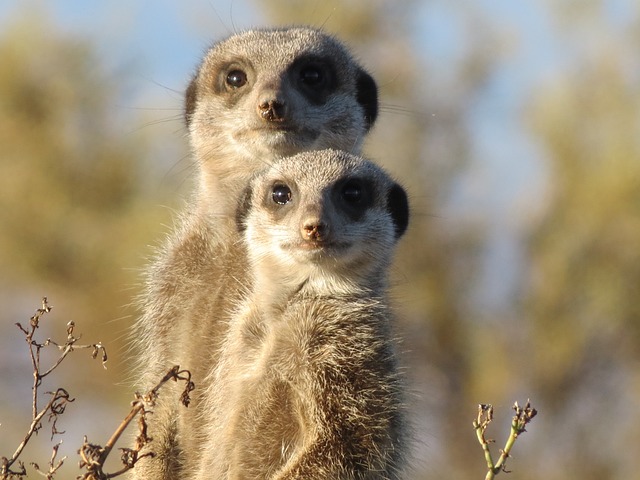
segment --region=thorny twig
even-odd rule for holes
[[[510,457],[510,452],[518,436],[526,431],[526,426],[537,414],[537,410],[531,406],[529,399],[525,406],[521,408],[516,401],[513,407],[516,413],[512,420],[510,435],[505,445],[504,449],[500,450],[501,454],[497,463],[494,463],[492,457],[488,444],[494,441],[485,439],[485,432],[493,417],[493,406],[489,404],[480,404],[478,407],[478,414],[476,419],[473,424],[479,442],[483,449],[488,470],[485,480],[489,480],[494,479],[496,475],[502,471],[509,473],[506,469],[506,460]]]
[[[132,468],[141,458],[154,455],[150,452],[140,455],[141,449],[152,440],[147,434],[145,415],[149,412],[148,408],[153,407],[158,397],[158,391],[168,380],[183,381],[187,384],[181,395],[181,401],[186,407],[190,402],[189,393],[195,388],[191,378],[191,373],[187,370],[180,370],[179,366],[174,366],[159,382],[151,391],[144,395],[137,394],[132,404],[132,409],[115,431],[104,447],[89,443],[85,436],[83,445],[78,452],[81,456],[80,467],[88,472],[76,478],[79,480],[104,480],[120,476]],[[118,439],[134,418],[139,415],[139,431],[134,448],[121,448],[122,453],[121,460],[123,467],[115,473],[107,473],[103,471],[104,464]]]
[[[18,459],[34,433],[38,432],[42,426],[42,418],[48,414],[48,418],[51,424],[51,439],[54,435],[64,433],[56,429],[58,417],[64,413],[67,404],[74,401],[64,388],[58,387],[54,392],[45,392],[52,397],[42,409],[38,409],[39,395],[39,389],[44,378],[50,374],[59,366],[69,353],[76,349],[93,349],[92,357],[96,358],[101,352],[102,365],[106,367],[107,356],[106,351],[100,343],[88,345],[76,345],[80,337],[74,336],[74,322],[68,322],[66,331],[67,337],[65,344],[60,344],[48,338],[42,344],[33,338],[40,325],[40,321],[43,316],[51,311],[52,307],[48,303],[45,296],[42,301],[42,305],[30,319],[28,327],[24,327],[20,323],[16,323],[17,327],[25,334],[25,339],[28,345],[33,371],[32,400],[32,419],[26,434],[14,453],[10,458],[0,457],[0,480],[4,480],[23,477],[27,475],[23,462]],[[51,346],[57,347],[61,354],[48,369],[42,369],[40,354],[42,349]],[[33,464],[40,474],[50,479],[65,461],[64,457],[54,465],[55,459],[59,445],[54,446],[48,472],[42,472],[37,465]],[[17,469],[11,469],[17,462]]]

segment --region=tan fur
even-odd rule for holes
[[[233,36],[214,45],[207,53],[187,91],[186,100],[186,118],[194,157],[199,166],[199,181],[194,199],[185,210],[175,230],[147,272],[146,290],[141,301],[142,315],[135,326],[134,339],[138,351],[139,391],[148,391],[174,364],[190,370],[196,385],[191,404],[187,409],[178,404],[177,386],[169,385],[163,389],[153,413],[148,416],[149,432],[153,440],[144,451],[155,451],[156,457],[142,459],[133,470],[134,479],[170,480],[187,478],[199,460],[206,437],[204,431],[209,421],[201,406],[201,398],[207,390],[207,377],[217,364],[218,352],[228,329],[228,320],[250,286],[246,273],[246,253],[236,229],[235,214],[242,191],[251,176],[282,158],[300,151],[333,147],[358,152],[364,136],[377,116],[376,84],[338,41],[321,31],[308,28],[247,31]],[[246,73],[246,82],[238,88],[228,84],[229,75],[238,71]],[[310,86],[301,80],[305,75],[313,80],[316,73],[322,82]]]
[[[407,438],[403,409],[403,386],[397,363],[394,338],[392,332],[393,316],[387,305],[387,271],[395,243],[406,227],[408,208],[404,191],[374,164],[342,152],[324,151],[302,154],[283,160],[253,181],[241,216],[246,227],[245,239],[254,281],[253,289],[231,321],[229,333],[222,346],[218,367],[212,374],[206,402],[208,411],[207,449],[196,479],[399,479],[406,462]],[[292,199],[285,205],[276,204],[271,196],[274,186],[289,186]],[[343,191],[354,186],[366,191],[359,203],[345,202]]]

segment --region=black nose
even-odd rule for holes
[[[270,99],[262,101],[258,104],[258,112],[261,117],[266,121],[275,122],[284,120],[286,113],[286,104],[282,101],[275,99]]]

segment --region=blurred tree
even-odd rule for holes
[[[115,107],[122,98],[121,87],[115,89],[116,79],[107,72],[93,45],[85,38],[67,36],[53,29],[43,13],[25,8],[0,34],[0,264],[3,307],[0,317],[4,330],[1,334],[3,363],[0,367],[3,381],[17,382],[17,346],[19,332],[10,330],[16,321],[25,321],[37,306],[42,295],[48,295],[59,325],[44,324],[45,335],[64,337],[64,324],[74,319],[85,341],[102,341],[110,354],[109,370],[102,375],[83,375],[84,368],[101,371],[100,365],[79,361],[72,370],[76,380],[60,378],[74,395],[82,384],[87,402],[93,395],[101,399],[127,390],[114,388],[113,384],[126,377],[125,335],[130,322],[123,320],[128,312],[123,307],[131,303],[138,280],[136,268],[144,263],[145,246],[151,239],[149,231],[157,231],[161,220],[149,210],[150,194],[142,188],[143,167],[147,149],[143,135],[127,135],[124,117]],[[28,357],[25,353],[23,379],[28,392],[29,372]]]
[[[30,286],[29,290],[49,294],[53,304],[60,303],[69,317],[87,319],[84,328],[96,327],[91,334],[106,342],[113,340],[118,330],[108,323],[123,315],[122,306],[131,301],[132,292],[126,290],[136,282],[136,272],[124,268],[141,264],[143,238],[149,235],[145,228],[158,219],[146,219],[142,206],[147,204],[141,197],[142,160],[145,156],[145,147],[140,136],[125,135],[118,125],[114,107],[118,98],[114,80],[100,67],[101,62],[87,39],[66,37],[51,29],[44,19],[37,14],[17,21],[4,30],[0,38],[0,138],[2,149],[0,173],[0,268],[5,286]]]
[[[152,195],[144,187],[154,169],[143,169],[149,152],[143,134],[130,135],[134,122],[115,106],[123,102],[124,74],[109,74],[94,45],[86,38],[63,34],[52,27],[43,11],[25,6],[0,33],[0,284],[3,301],[0,340],[0,393],[0,454],[7,455],[17,446],[28,426],[30,374],[29,358],[14,322],[26,322],[45,294],[55,309],[42,326],[42,338],[65,339],[65,322],[74,319],[84,342],[102,341],[110,355],[107,371],[87,360],[87,355],[76,351],[57,372],[54,386],[49,378],[42,389],[63,385],[77,399],[58,427],[71,430],[64,438],[70,449],[63,454],[74,455],[84,433],[96,440],[105,440],[126,410],[131,392],[120,383],[127,377],[126,335],[129,327],[124,306],[131,303],[139,278],[136,269],[145,263],[146,246],[165,218],[149,207]],[[108,398],[118,398],[117,413],[109,410]],[[42,462],[50,454],[48,445],[43,456],[25,457]],[[67,468],[73,469],[78,462],[69,459]]]
[[[640,307],[636,297],[640,290],[640,94],[637,27],[640,23],[638,7],[613,31],[615,20],[607,15],[607,2],[593,1],[577,15],[560,8],[553,11],[564,40],[575,56],[553,83],[539,90],[529,109],[532,128],[544,147],[548,158],[549,186],[540,208],[539,218],[530,228],[527,242],[530,275],[523,289],[525,313],[532,319],[528,351],[532,352],[529,369],[536,394],[541,397],[550,449],[556,449],[554,462],[576,479],[625,479],[637,476],[634,458],[623,453],[640,442],[637,426],[640,422],[638,406],[640,346]],[[567,478],[563,472],[552,471],[544,478]]]
[[[372,72],[380,88],[381,114],[365,145],[365,155],[386,166],[410,191],[412,213],[410,232],[402,241],[394,269],[395,301],[401,320],[405,347],[411,354],[410,375],[421,398],[414,402],[418,417],[428,417],[428,431],[418,441],[431,444],[432,449],[420,449],[416,472],[418,478],[434,475],[434,460],[447,476],[461,478],[482,472],[482,455],[472,456],[479,450],[470,425],[478,400],[471,398],[473,359],[469,356],[472,325],[468,316],[469,290],[475,277],[482,230],[479,225],[444,218],[455,180],[459,178],[469,159],[469,135],[466,114],[486,76],[491,60],[488,54],[490,42],[480,22],[475,23],[476,33],[487,42],[478,41],[455,62],[444,67],[425,55],[420,56],[414,46],[422,26],[415,20],[424,3],[417,1],[393,2],[357,0],[345,2],[309,2],[298,0],[264,0],[259,3],[276,24],[309,23],[321,26],[347,42]],[[470,8],[464,21],[474,18]]]

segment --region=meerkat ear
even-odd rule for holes
[[[387,206],[393,220],[395,229],[396,239],[399,239],[405,232],[408,226],[409,216],[409,207],[407,194],[403,188],[398,184],[394,184],[389,191],[387,201]]]
[[[236,211],[236,226],[239,233],[243,233],[246,228],[246,220],[249,210],[250,210],[252,193],[251,185],[248,185],[245,189],[239,199],[238,204]]]
[[[357,101],[363,108],[365,116],[365,121],[366,129],[368,132],[377,119],[378,111],[378,95],[376,81],[366,71],[359,69],[356,82],[357,94]]]
[[[194,77],[187,88],[185,96],[185,109],[184,116],[187,127],[189,127],[191,120],[192,114],[194,113],[196,105],[197,91],[196,77]]]

